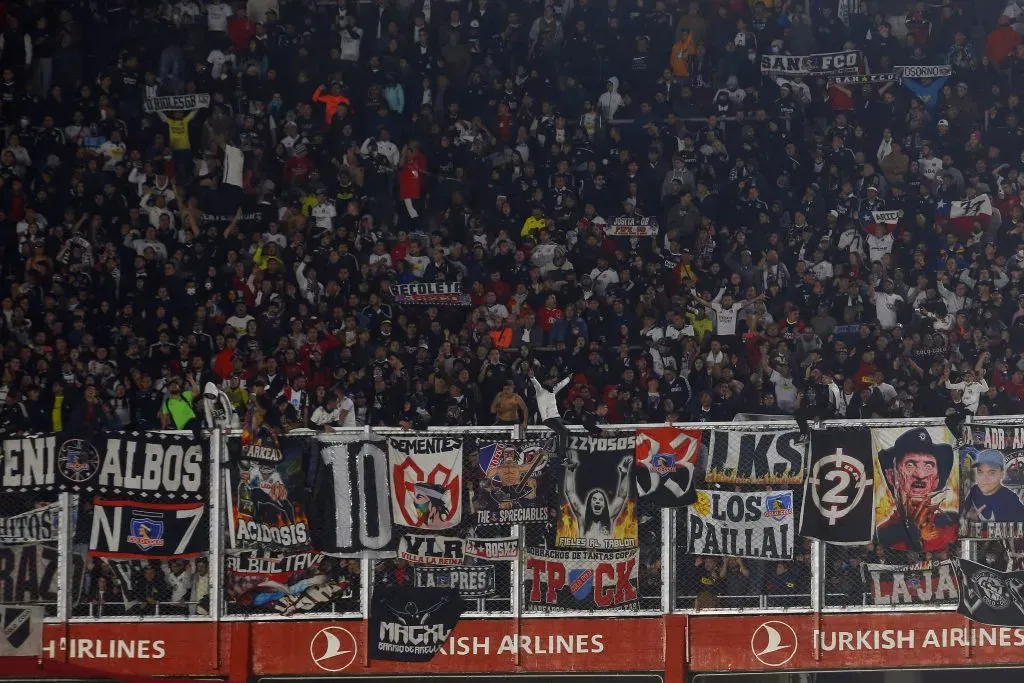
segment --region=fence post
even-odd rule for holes
[[[510,593],[515,643],[514,654],[514,666],[518,672],[521,663],[519,646],[521,630],[522,608],[521,601],[523,581],[523,556],[525,552],[525,535],[522,531],[523,525],[513,524],[511,528],[514,535],[518,540],[518,552],[512,563],[510,575],[511,580]],[[527,432],[518,425],[513,425],[510,430],[510,439],[515,440],[520,438],[527,439]]]
[[[59,493],[59,521],[57,573],[57,594],[56,617],[58,621],[66,623],[70,618],[72,610],[72,592],[69,588],[74,576],[74,563],[72,558],[74,526],[76,521],[73,516],[72,505],[72,494],[66,493]]]
[[[208,578],[210,582],[208,595],[209,613],[214,622],[219,622],[222,614],[221,589],[224,578],[224,550],[225,506],[221,497],[222,475],[221,461],[225,450],[223,440],[227,438],[226,432],[220,429],[214,429],[209,436],[209,451],[210,485],[208,507],[210,511],[210,531],[211,537]],[[219,637],[216,649],[219,663],[220,655]]]
[[[662,606],[662,612],[666,614],[671,613],[675,607],[674,599],[675,591],[675,567],[674,558],[675,554],[676,510],[671,508],[662,508],[661,557],[661,572],[662,588],[661,592]]]
[[[826,544],[817,539],[810,539],[811,546],[810,561],[810,605],[812,612],[820,612],[824,604],[824,599],[826,577],[825,562]]]

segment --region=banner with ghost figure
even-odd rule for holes
[[[563,549],[596,550],[618,550],[638,547],[638,525],[635,493],[630,471],[635,457],[636,437],[632,435],[618,437],[570,436],[567,451],[556,531],[556,547]]]

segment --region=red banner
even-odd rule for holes
[[[692,617],[689,621],[689,669],[702,672],[927,667],[941,666],[962,667],[984,665],[1024,665],[1024,628],[988,627],[973,623],[953,612],[921,613],[887,613],[820,615],[770,615],[747,617]]]
[[[399,673],[500,673],[578,671],[664,671],[664,621],[659,618],[606,618],[526,619],[519,621],[519,633],[513,620],[461,620],[440,654],[427,664],[389,661],[368,661],[365,650],[365,623],[358,621],[263,622],[252,624],[253,671],[257,674],[365,675]]]

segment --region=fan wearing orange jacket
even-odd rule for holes
[[[323,85],[319,86],[313,95],[312,101],[316,103],[323,103],[325,106],[325,125],[329,128],[336,113],[341,106],[350,107],[350,101],[346,96],[342,94],[341,85],[335,82],[331,84],[329,94]]]

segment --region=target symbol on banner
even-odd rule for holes
[[[811,469],[809,480],[813,501],[823,518],[827,519],[831,527],[857,507],[871,482],[861,462],[845,453],[842,448],[837,448],[835,452],[818,460]]]

